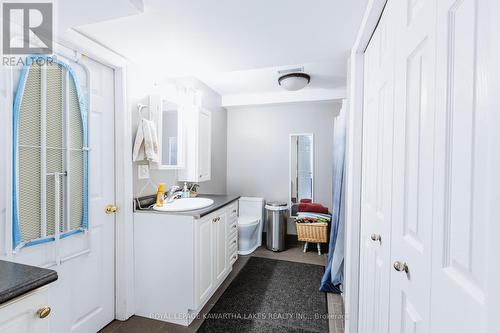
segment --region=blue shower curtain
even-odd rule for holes
[[[343,279],[344,249],[344,201],[343,194],[345,151],[346,140],[345,117],[345,112],[343,107],[340,113],[335,119],[334,130],[333,165],[333,201],[332,216],[330,232],[330,238],[328,254],[328,262],[323,276],[321,281],[320,290],[325,292],[340,293],[340,285]]]

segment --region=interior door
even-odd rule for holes
[[[498,254],[500,250],[498,233],[493,232],[499,221],[499,179],[498,158],[500,150],[499,130],[498,85],[492,85],[498,78],[500,71],[494,69],[499,60],[498,25],[496,30],[492,30],[493,22],[498,22],[499,4],[497,0],[466,0],[460,1],[438,0],[437,99],[438,112],[436,127],[438,135],[436,139],[434,216],[433,225],[433,238],[431,328],[433,332],[498,332],[498,322],[500,291],[498,287]]]
[[[500,9],[499,1],[459,0],[428,0],[402,1],[392,0],[387,3],[384,13],[365,55],[365,99],[363,125],[362,245],[360,299],[360,332],[493,332],[498,330],[497,316],[500,304],[499,271],[495,256],[500,250],[500,244],[497,240],[500,196],[499,153],[500,144],[498,103],[495,92],[500,89],[498,57],[500,48],[496,40],[500,25],[493,9]],[[383,71],[391,71],[382,65],[386,59],[392,59],[394,71],[394,122],[381,129],[381,88],[385,89]],[[393,129],[393,168],[390,179],[384,181],[392,183],[392,192],[379,192],[379,170],[381,150],[387,149],[381,138]],[[384,51],[382,34],[387,28],[396,32],[394,56],[380,56]],[[390,301],[389,327],[378,325],[387,305]],[[378,246],[369,240],[370,233],[388,232],[389,237],[381,233],[382,245]],[[390,213],[378,208],[378,200],[391,200]],[[384,264],[390,264],[390,275],[382,277]],[[384,241],[390,238],[391,250],[384,250]],[[385,228],[390,215],[393,227]],[[390,299],[386,293],[389,285]]]
[[[391,241],[390,233],[391,229],[391,180],[392,176],[393,114],[393,95],[394,29],[390,26],[393,15],[393,9],[387,6],[365,54],[365,99],[363,117],[363,154],[361,220],[362,236],[361,243],[362,248],[360,290],[360,332],[387,332],[389,317],[389,301],[390,269],[391,265],[389,261]]]
[[[83,57],[78,64],[60,54],[59,59],[69,63],[75,71],[82,90],[90,95],[90,106],[88,118],[89,134],[89,182],[88,199],[89,209],[88,230],[82,233],[75,234],[55,241],[20,249],[14,256],[13,260],[56,270],[59,276],[58,280],[50,285],[51,332],[96,332],[114,319],[114,258],[115,254],[114,245],[115,219],[114,214],[105,214],[105,206],[115,202],[114,135],[114,70],[87,57]],[[69,50],[63,54],[71,54]]]
[[[393,212],[391,260],[393,264],[391,280],[391,320],[390,331],[415,332],[429,332],[430,272],[431,249],[433,196],[433,171],[435,99],[434,81],[435,57],[435,41],[434,34],[436,0],[421,0],[416,2],[402,1],[392,1],[398,14],[393,27],[397,32],[395,100],[394,145]]]

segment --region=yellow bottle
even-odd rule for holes
[[[163,207],[164,205],[165,186],[165,184],[163,183],[159,183],[157,190],[156,199],[156,207]]]

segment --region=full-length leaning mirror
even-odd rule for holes
[[[300,202],[312,202],[314,199],[314,141],[313,134],[310,133],[306,134],[290,134],[290,159],[289,164],[290,168],[289,172],[290,178],[290,205],[291,215],[295,216]]]

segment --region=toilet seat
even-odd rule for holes
[[[238,225],[243,226],[250,226],[258,224],[260,221],[258,218],[254,217],[245,216],[242,216],[238,217]]]

